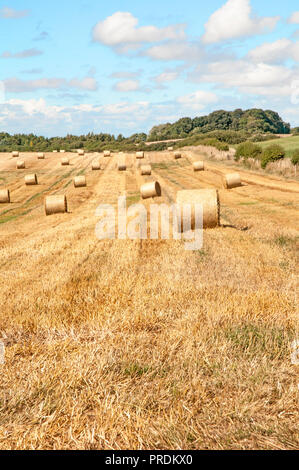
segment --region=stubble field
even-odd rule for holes
[[[16,158],[0,153],[0,188],[8,187],[11,191],[11,204],[0,204],[0,339],[5,345],[5,363],[0,365],[0,449],[294,449],[299,447],[298,421],[299,369],[291,360],[292,344],[299,336],[298,312],[296,308],[299,182],[239,169],[243,182],[242,187],[228,190],[222,188],[221,176],[232,171],[229,163],[207,161],[207,172],[193,173],[191,161],[202,158],[194,151],[184,150],[182,159],[175,161],[169,152],[153,152],[146,155],[146,161],[152,164],[152,176],[140,177],[134,154],[126,154],[127,172],[118,172],[116,168],[117,156],[107,158],[94,154],[81,155],[69,154],[71,166],[61,167],[59,154],[46,154],[45,160],[37,160],[36,154],[23,154],[27,166],[25,170],[15,170]],[[155,203],[173,203],[179,189],[218,188],[221,206],[221,227],[205,230],[203,248],[199,251],[186,251],[181,240],[98,240],[95,235],[97,205],[108,203],[117,207],[117,197],[126,193],[128,204],[141,202],[139,190],[141,182],[157,179],[162,186],[162,195]],[[48,194],[67,194],[69,213],[45,217],[43,199]],[[72,178],[85,173],[87,180],[87,188],[73,188]],[[24,174],[37,173],[39,186],[24,186]],[[102,171],[91,171],[91,161],[100,158]],[[152,200],[144,202],[147,208]]]

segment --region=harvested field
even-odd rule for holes
[[[192,151],[182,151],[182,158],[175,160],[170,152],[151,152],[146,156],[153,174],[142,176],[136,165],[136,153],[126,154],[126,171],[117,171],[118,155],[101,159],[101,172],[91,170],[95,154],[64,154],[71,161],[68,167],[61,166],[61,153],[45,153],[45,160],[38,160],[35,153],[21,153],[26,162],[26,173],[37,174],[38,186],[24,186],[24,173],[16,168],[16,159],[8,153],[0,153],[0,189],[10,189],[10,203],[0,205],[0,249],[1,253],[0,290],[0,340],[5,344],[5,363],[0,365],[0,449],[299,449],[298,419],[299,366],[291,362],[292,342],[299,337],[299,323],[296,309],[299,181],[260,174],[238,168],[243,185],[230,190],[223,189],[223,174],[232,173],[232,167],[224,162],[205,162],[205,171],[194,172],[192,162],[205,159]],[[152,181],[160,181],[163,196],[155,199],[156,204],[174,204],[178,190],[218,188],[220,203],[220,227],[205,230],[203,248],[198,251],[185,251],[183,240],[98,240],[94,232],[98,219],[95,213],[99,204],[111,204],[116,210],[118,196],[126,194],[128,206],[139,202],[148,208],[153,199],[142,200],[139,187]],[[46,216],[44,206],[45,196],[64,194],[67,198],[68,212]],[[74,189],[73,178],[85,175],[89,186]]]

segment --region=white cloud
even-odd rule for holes
[[[203,57],[204,52],[203,47],[198,44],[190,42],[182,41],[168,41],[166,43],[154,46],[146,50],[144,54],[155,60],[170,61],[176,60],[181,61],[196,61]]]
[[[218,99],[216,94],[212,92],[202,90],[198,90],[194,92],[177,98],[177,102],[181,104],[184,107],[194,110],[199,110],[204,109],[207,104],[215,103],[219,100]]]
[[[246,60],[236,60],[234,61],[226,60],[207,64],[203,74],[199,68],[196,76],[192,77],[197,81],[217,84],[224,88],[235,88],[243,93],[270,96],[291,96],[291,84],[297,75],[297,71],[283,66],[260,63],[255,64],[251,63]]]
[[[288,20],[289,23],[292,24],[299,24],[299,11],[297,11],[292,14]]]
[[[73,79],[69,81],[68,86],[72,88],[82,89],[90,91],[95,91],[98,89],[98,85],[96,79],[92,77],[86,77],[81,80],[77,79]]]
[[[122,52],[124,53],[133,48],[138,48],[143,43],[148,43],[157,42],[168,39],[183,39],[185,36],[184,29],[184,25],[180,24],[168,26],[163,28],[159,28],[155,26],[146,26],[138,27],[138,19],[128,12],[121,12],[119,11],[108,17],[104,20],[97,23],[93,30],[93,40],[109,46],[115,47],[118,52]]]
[[[41,55],[43,52],[39,50],[32,48],[33,49],[28,49],[14,54],[8,51],[3,52],[1,56],[0,57],[5,59],[14,58],[28,58]]]
[[[160,84],[162,83],[169,82],[173,81],[177,79],[179,75],[179,72],[175,71],[170,71],[168,72],[164,72],[160,74],[154,78],[155,81]]]
[[[86,77],[81,80],[75,78],[69,81],[65,79],[61,78],[44,78],[33,80],[23,80],[13,77],[3,81],[4,83],[6,92],[15,93],[19,93],[32,92],[37,90],[46,89],[53,89],[70,88],[83,89],[89,91],[93,91],[97,90],[98,86],[96,80],[91,77]]]
[[[116,90],[120,92],[128,92],[135,91],[139,90],[140,86],[140,84],[139,80],[125,80],[117,83],[116,84],[114,88]]]
[[[6,6],[7,7],[3,7],[0,11],[0,16],[1,18],[10,19],[14,19],[21,18],[29,15],[29,10],[15,10]]]
[[[228,0],[223,6],[212,14],[205,26],[205,33],[203,37],[203,42],[208,44],[262,33],[273,30],[280,17],[261,17],[253,16],[251,7],[250,0]]]
[[[248,54],[249,58],[256,62],[276,63],[280,63],[290,58],[296,61],[299,61],[299,42],[294,42],[288,39],[284,38],[276,41],[272,43],[265,43],[259,46],[252,50]]]

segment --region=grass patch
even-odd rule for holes
[[[263,357],[266,355],[268,359],[272,360],[277,359],[281,360],[286,358],[289,353],[290,344],[294,337],[294,332],[292,331],[277,327],[268,327],[261,325],[249,324],[240,326],[232,326],[224,330],[224,335],[231,343],[233,347],[240,353],[247,356],[259,356]]]

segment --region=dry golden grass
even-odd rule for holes
[[[5,364],[0,366],[0,449],[294,449],[299,447],[298,417],[298,368],[290,360],[292,340],[299,338],[298,315],[296,308],[296,243],[298,235],[298,183],[275,179],[275,188],[268,188],[274,182],[270,177],[258,175],[255,184],[248,184],[230,191],[220,189],[222,227],[204,231],[204,248],[198,252],[188,252],[181,241],[165,240],[97,240],[94,231],[97,220],[94,209],[101,203],[116,204],[118,196],[126,192],[129,204],[139,202],[139,185],[156,178],[162,185],[162,202],[173,202],[178,189],[221,187],[221,173],[227,172],[225,165],[207,162],[208,171],[194,174],[191,163],[184,157],[176,162],[164,152],[149,156],[153,170],[152,177],[141,177],[135,166],[135,155],[127,156],[127,171],[119,173],[115,168],[116,157],[102,160],[104,172],[92,172],[92,155],[71,158],[72,166],[66,170],[60,166],[60,156],[52,154],[37,162],[27,156],[28,167],[38,175],[39,186],[24,189],[22,171],[14,172],[9,155],[0,155],[0,187],[11,187],[12,204],[0,205],[0,337],[6,346]],[[48,194],[60,194],[67,194],[70,213],[45,217],[42,200]],[[89,183],[87,188],[74,189],[71,183],[74,176],[85,173]],[[247,178],[255,178],[250,171]]]

